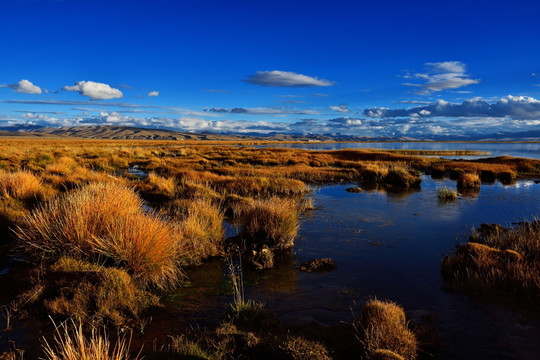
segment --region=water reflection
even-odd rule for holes
[[[460,158],[469,159],[485,157],[509,155],[507,156],[522,157],[540,159],[540,143],[482,143],[475,142],[469,143],[425,142],[358,142],[354,143],[316,143],[294,144],[276,144],[256,146],[261,148],[266,147],[291,148],[313,150],[330,150],[353,149],[384,149],[407,150],[436,150],[440,151],[449,150],[464,150],[490,152],[491,156],[454,156],[446,157],[456,159]]]

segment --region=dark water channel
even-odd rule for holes
[[[383,299],[390,299],[401,304],[414,322],[427,318],[445,340],[447,348],[438,358],[451,359],[540,359],[540,321],[496,302],[477,301],[463,295],[450,293],[444,290],[440,274],[440,264],[442,257],[453,249],[457,241],[466,241],[471,228],[484,222],[506,224],[530,219],[540,213],[540,185],[528,180],[507,187],[499,183],[483,185],[477,197],[460,197],[456,202],[442,203],[437,199],[437,188],[443,186],[455,187],[455,182],[450,180],[434,180],[424,175],[421,191],[394,194],[378,191],[367,191],[359,194],[346,192],[347,185],[325,186],[314,190],[310,195],[318,209],[305,215],[296,241],[293,255],[273,270],[245,273],[246,297],[266,302],[266,309],[276,313],[283,320],[296,323],[312,321],[330,325],[340,321],[352,322],[354,306],[373,296]],[[189,272],[191,283],[186,288],[177,290],[165,299],[166,307],[163,317],[154,318],[154,324],[169,334],[178,331],[187,324],[212,325],[222,320],[231,297],[226,265],[220,261],[215,261]],[[334,272],[318,274],[299,272],[298,265],[303,261],[319,257],[332,257],[339,265]]]

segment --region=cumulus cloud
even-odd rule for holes
[[[345,104],[341,104],[338,106],[330,106],[330,108],[336,111],[344,113],[350,112],[350,111]]]
[[[403,77],[407,79],[417,79],[423,81],[420,83],[413,83],[409,82],[403,83],[403,85],[421,88],[417,93],[420,94],[428,94],[433,92],[437,92],[449,89],[455,89],[470,85],[479,83],[480,79],[472,79],[466,72],[466,67],[464,63],[457,61],[447,61],[445,62],[429,62],[425,64],[426,72],[423,73],[407,74]]]
[[[159,91],[152,91],[148,93],[147,96],[150,97],[155,97],[159,96]]]
[[[273,70],[275,71],[258,71],[254,74],[247,77],[244,81],[245,81],[251,84],[272,87],[302,87],[325,86],[330,86],[334,84],[333,82],[323,79],[318,79],[318,78],[292,72]]]
[[[35,94],[41,94],[42,92],[41,88],[35,85],[31,82],[25,79],[21,79],[18,83],[14,84],[0,84],[0,87],[5,87],[13,89],[13,91],[20,93]]]
[[[103,83],[99,83],[91,81],[78,81],[72,86],[64,86],[61,90],[79,92],[81,95],[89,97],[92,100],[103,100],[117,98],[122,98],[123,94],[120,90],[113,88],[108,85]]]
[[[392,118],[413,116],[413,115],[425,117],[490,117],[495,118],[508,117],[514,120],[534,120],[540,118],[540,100],[525,96],[514,96],[510,95],[492,102],[487,101],[481,98],[474,98],[455,104],[440,100],[434,103],[428,105],[415,107],[407,109],[401,108],[391,109],[382,107],[365,109],[363,115],[375,118]]]

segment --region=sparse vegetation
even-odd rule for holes
[[[529,304],[537,304],[540,294],[540,223],[537,219],[509,228],[504,228],[499,225],[493,225],[483,224],[479,229],[474,231],[468,243],[457,247],[453,255],[444,258],[442,264],[442,272],[444,277],[453,287],[472,293],[491,297],[495,295],[513,301]]]
[[[70,326],[66,323],[56,327],[56,333],[53,346],[45,341],[43,348],[46,360],[137,360],[139,356],[130,356],[130,341],[125,338],[121,338],[112,348],[108,336],[93,329],[89,337],[85,336],[82,325],[76,325],[73,321]]]
[[[437,189],[438,194],[438,198],[443,201],[454,200],[458,199],[458,194],[456,190],[449,188],[445,186]]]

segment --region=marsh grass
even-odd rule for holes
[[[438,197],[440,200],[445,201],[452,201],[457,199],[458,198],[458,194],[456,190],[449,188],[445,186],[437,189]]]
[[[457,185],[458,189],[467,190],[472,190],[479,189],[481,185],[481,181],[479,176],[477,174],[471,173],[464,173],[459,176],[459,177],[457,181]]]
[[[390,351],[400,356],[405,359],[416,359],[417,351],[417,341],[413,332],[409,330],[404,311],[401,307],[392,302],[373,299],[367,302],[362,309],[360,315],[353,325],[369,359],[374,358],[382,350]]]
[[[147,198],[154,201],[165,200],[174,198],[176,194],[176,179],[173,177],[166,177],[158,175],[154,172],[150,172],[144,181],[137,182],[137,189]]]
[[[208,258],[217,256],[223,252],[223,241],[225,237],[225,231],[223,226],[224,216],[221,206],[205,198],[199,198],[190,200],[176,200],[169,205],[169,214],[179,222],[179,229],[186,248],[183,256],[188,263],[197,264],[203,260]]]
[[[229,274],[233,291],[233,301],[230,306],[231,308],[231,314],[233,318],[240,319],[248,319],[253,317],[264,309],[265,304],[249,299],[245,299],[243,274],[241,264],[235,265],[231,259],[228,260]]]
[[[44,190],[43,184],[40,179],[30,172],[25,170],[13,172],[9,172],[0,170],[0,197],[8,197],[22,200],[26,200],[34,198],[38,198],[42,199]]]
[[[56,326],[54,341],[52,345],[44,339],[43,350],[46,360],[135,360],[139,359],[139,355],[131,356],[130,352],[131,338],[122,337],[112,346],[107,334],[93,329],[88,337],[83,333],[83,327],[81,323],[77,325],[72,321]]]
[[[454,253],[450,256],[445,257],[442,263],[442,274],[446,281],[457,289],[464,290],[470,293],[491,297],[495,296],[511,301],[535,306],[540,298],[540,221],[536,220],[525,222],[513,227],[505,228],[499,225],[493,225],[483,224],[478,230],[474,230],[469,243],[458,246]]]
[[[42,280],[47,289],[42,295],[43,304],[48,313],[65,317],[72,317],[82,322],[105,324],[107,320],[118,326],[130,325],[133,319],[138,319],[147,308],[159,306],[159,297],[143,289],[140,289],[127,272],[123,270],[110,267],[105,267],[75,259],[66,257],[62,257],[50,267],[48,274]]]
[[[111,261],[114,265],[126,270],[142,285],[149,285],[165,288],[177,282],[181,276],[178,260],[184,249],[184,245],[175,226],[154,214],[143,210],[142,200],[127,186],[114,183],[93,183],[57,198],[39,207],[23,219],[22,224],[14,231],[21,247],[35,258],[59,258],[63,255],[69,255],[99,263],[105,259]]]
[[[383,179],[383,183],[388,186],[393,188],[400,189],[416,188],[420,186],[421,180],[417,174],[413,174],[405,168],[399,167],[394,167],[389,169],[387,173]]]
[[[272,249],[279,250],[290,248],[294,245],[294,240],[299,228],[299,206],[297,200],[277,197],[273,197],[269,199],[263,199],[254,201],[250,208],[246,210],[245,217],[246,219],[245,232],[250,239],[255,242],[267,245]]]
[[[289,336],[282,345],[282,349],[294,360],[330,360],[332,359],[324,345],[317,341],[306,339],[302,337],[296,336]]]

